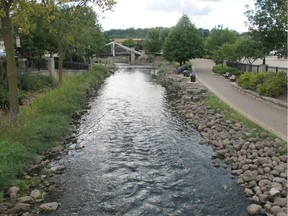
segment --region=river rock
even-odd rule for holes
[[[7,195],[10,196],[10,194],[14,193],[17,194],[20,190],[20,188],[15,186],[13,186],[9,188],[7,192]]]
[[[17,214],[25,212],[29,210],[30,210],[31,206],[30,204],[22,203],[18,203],[9,211],[13,214]]]
[[[30,204],[34,203],[34,199],[30,196],[23,196],[25,197],[20,197],[16,200],[21,203],[26,203]]]
[[[42,195],[40,191],[38,190],[33,190],[32,192],[31,190],[30,196],[35,200],[41,199],[42,197]]]
[[[67,168],[63,165],[58,165],[56,166],[50,168],[52,169],[50,169],[53,173],[60,174]]]
[[[282,213],[282,211],[281,207],[277,206],[272,206],[270,210],[270,211],[273,215],[277,215],[278,213]]]
[[[256,171],[252,171],[248,170],[246,171],[241,175],[240,175],[242,179],[246,182],[252,181],[255,180],[258,174],[258,172]]]
[[[274,203],[273,201],[272,206],[276,206],[285,207],[287,206],[287,200],[288,199],[284,198],[277,197],[276,199],[275,197]]]
[[[277,195],[281,193],[280,192],[277,188],[271,188],[269,192],[270,196],[272,197]]]
[[[256,215],[261,212],[262,207],[260,205],[254,204],[250,204],[247,208],[247,213],[252,216],[252,215]]]
[[[50,203],[45,203],[40,205],[40,211],[43,212],[49,212],[57,210],[57,209],[59,205],[57,202],[54,202]]]

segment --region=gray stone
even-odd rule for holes
[[[273,180],[273,182],[281,183],[281,185],[284,181],[284,183],[288,181],[284,178],[279,177],[275,177]]]
[[[15,186],[13,186],[9,188],[7,192],[7,195],[10,196],[10,194],[14,193],[17,194],[20,190],[20,188]]]
[[[268,201],[269,197],[268,195],[264,194],[259,194],[259,197],[258,195],[260,203],[266,203]]]
[[[22,203],[17,203],[10,211],[11,213],[16,214],[22,213],[27,211],[30,210],[31,206],[30,204]]]
[[[273,215],[277,215],[278,213],[282,212],[282,211],[281,207],[277,206],[272,206],[270,210],[270,211]]]
[[[258,173],[257,171],[252,171],[249,170],[245,171],[242,175],[242,179],[246,182],[247,182],[251,181],[256,180],[256,175],[257,177]]]
[[[30,204],[34,203],[34,199],[32,197],[28,196],[23,196],[25,197],[21,197],[16,200],[21,203],[26,203]]]
[[[286,168],[287,164],[281,164],[279,165],[274,167],[274,170],[276,170],[280,173],[284,172],[287,168],[287,166]]]
[[[276,197],[273,203],[272,202],[272,206],[276,206],[285,207],[287,206],[287,198]]]
[[[57,210],[57,209],[59,205],[57,202],[51,202],[53,203],[49,203],[41,204],[40,207],[40,211],[43,212],[49,212]]]
[[[252,196],[254,194],[252,190],[247,188],[245,188],[244,191],[247,196]]]
[[[282,155],[278,158],[283,162],[287,162],[287,155]]]
[[[287,216],[287,213],[281,212],[280,212],[276,215],[279,216]]]
[[[280,192],[277,188],[271,188],[269,191],[270,196],[272,197],[277,195],[281,193]]]
[[[38,190],[33,190],[30,194],[31,197],[36,200],[37,199],[41,199],[42,197],[42,195],[40,191]]]
[[[248,214],[251,215],[255,215],[261,212],[262,207],[259,205],[255,204],[251,204],[246,208],[248,209],[246,209]]]
[[[51,167],[51,171],[55,173],[61,173],[62,172],[67,168],[63,165],[59,165],[57,166]]]
[[[274,188],[278,189],[280,192],[282,189],[282,184],[276,182],[272,182],[271,187]]]

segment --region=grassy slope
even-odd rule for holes
[[[80,76],[66,77],[64,81],[61,85],[54,89],[37,97],[32,103],[24,108],[20,111],[21,120],[20,124],[16,127],[11,124],[8,119],[2,118],[0,122],[0,200],[4,193],[3,191],[7,188],[16,177],[22,174],[32,161],[36,155],[41,153],[49,148],[60,144],[63,137],[68,136],[73,113],[81,109],[86,97],[87,91],[91,85],[103,80],[108,71],[104,66],[96,66],[88,72]]]

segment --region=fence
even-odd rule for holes
[[[17,64],[17,68],[19,72],[31,72],[35,73],[40,72],[44,72],[48,70],[49,70],[48,65],[48,60],[46,59],[39,59],[35,60],[27,59],[18,59]],[[63,62],[63,69],[66,70],[71,70],[75,72],[80,71],[78,72],[85,70],[89,70],[89,64],[76,62]],[[54,60],[54,67],[57,71],[59,67],[59,61]]]
[[[259,65],[247,64],[236,62],[227,62],[227,66],[236,68],[240,71],[242,72],[249,71],[258,73],[259,72],[263,72],[262,70],[260,71],[261,66]],[[266,65],[265,67],[265,71],[275,72],[276,73],[280,72],[281,73],[285,73],[287,76],[288,70],[288,68],[273,66]]]
[[[63,69],[72,70],[88,70],[89,68],[89,64],[85,63],[73,62],[63,62]],[[57,69],[58,71],[59,67],[59,61],[57,60],[55,60],[55,69]]]

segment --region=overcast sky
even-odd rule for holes
[[[175,26],[183,14],[189,15],[191,21],[197,28],[212,29],[217,25],[221,25],[225,28],[238,31],[240,33],[248,31],[247,27],[245,26],[245,22],[247,19],[244,13],[247,10],[244,5],[249,5],[249,9],[254,9],[254,0],[115,0],[118,2],[113,11],[107,11],[100,16],[100,23],[104,31],[105,30],[115,29],[140,28],[165,27],[170,27]]]

